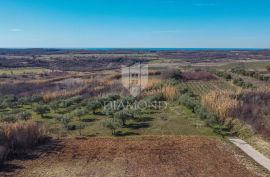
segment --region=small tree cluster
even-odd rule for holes
[[[96,111],[102,107],[102,103],[100,101],[96,100],[92,101],[91,101],[87,104],[87,108],[92,111],[93,114],[96,114]]]
[[[225,72],[220,71],[216,73],[216,75],[229,81],[230,80],[232,80],[232,78],[231,74],[229,74]]]
[[[237,78],[233,80],[233,84],[235,84],[237,86],[244,88],[254,88],[254,85],[251,83],[246,82],[241,78]]]
[[[44,114],[46,114],[50,112],[50,111],[49,107],[44,105],[38,104],[37,103],[34,107],[34,111],[38,114],[40,114],[42,118],[44,118]]]
[[[113,119],[110,118],[108,119],[103,122],[103,126],[110,129],[112,131],[112,135],[115,135],[116,134],[116,130],[121,127],[121,124],[119,120],[113,118]]]
[[[236,68],[231,69],[231,72],[245,76],[253,77],[254,78],[262,81],[266,81],[270,80],[270,77],[268,76],[263,75],[263,74],[258,71],[250,71],[243,69],[245,68],[238,67],[234,67]],[[266,69],[268,67],[267,65]]]

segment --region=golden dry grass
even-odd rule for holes
[[[38,140],[45,136],[47,134],[46,129],[38,123],[33,121],[29,121],[27,122],[8,123],[4,123],[0,124],[0,129],[2,130],[2,134],[3,138],[4,138],[9,146],[14,149],[18,149],[29,148],[36,144],[37,144]]]
[[[68,89],[53,91],[49,91],[42,94],[42,97],[45,102],[48,102],[58,98],[64,98],[78,95],[85,91],[85,88],[86,90],[87,86],[80,86],[75,89]]]
[[[44,138],[47,134],[46,128],[39,123],[31,121],[26,121],[28,122],[7,123],[1,123],[0,126],[0,140],[1,138],[0,145],[1,149],[0,154],[0,162],[4,160],[7,156],[8,154],[12,154],[17,153],[21,151],[23,151],[36,145],[40,140]]]
[[[230,115],[230,111],[237,106],[238,103],[237,100],[233,99],[232,96],[236,93],[234,93],[230,91],[212,91],[202,96],[202,104],[210,110],[218,114],[219,118],[220,118],[224,121],[226,121],[226,119],[231,119]]]
[[[152,79],[148,79],[146,87],[146,89],[150,89],[154,86],[161,83],[163,81],[161,79],[157,78],[150,78]]]

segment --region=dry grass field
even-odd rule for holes
[[[152,177],[166,176],[223,177],[270,176],[265,170],[227,141],[227,137],[233,136],[243,138],[262,153],[269,157],[269,143],[270,121],[269,117],[270,94],[269,89],[262,90],[262,87],[268,87],[270,79],[266,77],[270,72],[263,64],[269,64],[261,58],[267,56],[269,52],[249,52],[237,54],[229,51],[211,51],[207,52],[199,51],[190,52],[186,51],[156,52],[140,51],[42,51],[29,51],[34,54],[30,56],[26,50],[11,55],[9,51],[4,50],[0,62],[0,176],[41,177],[77,176],[110,177]],[[142,77],[131,72],[126,79],[122,74],[121,66],[131,66],[138,63],[143,64],[149,64],[147,77]],[[140,78],[140,84],[143,88],[138,96],[132,97],[130,87],[130,80],[136,78]]]

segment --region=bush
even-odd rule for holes
[[[242,68],[238,67],[234,68],[231,71],[234,73],[239,74],[245,76],[249,76],[262,81],[268,81],[269,79],[269,77],[267,76],[263,76],[262,73],[261,73],[257,71],[248,71]],[[269,69],[268,71],[270,71]]]
[[[127,96],[129,97],[125,97],[120,100],[126,107],[128,104],[131,104],[135,102],[135,98],[133,97]]]
[[[123,110],[121,111],[120,111],[114,114],[114,118],[118,119],[122,122],[122,126],[125,126],[126,125],[126,121],[134,117],[132,113],[124,110]]]
[[[77,129],[76,125],[68,125],[67,128],[68,130],[73,131]]]
[[[192,97],[188,94],[184,94],[180,96],[179,99],[179,103],[183,105],[192,110],[192,112],[196,113],[195,112],[195,108],[198,107],[199,107],[199,102],[195,99],[197,98]]]
[[[43,100],[43,98],[42,97],[37,95],[33,95],[31,98],[31,101],[34,102],[42,102]]]
[[[46,129],[45,129],[43,125],[37,122],[28,121],[28,122],[6,123],[4,123],[0,124],[0,161],[4,161],[8,154],[15,154],[25,150],[31,148],[41,142],[47,135]]]
[[[110,95],[109,97],[108,95],[108,100],[112,101],[117,100],[121,98],[119,95]]]
[[[172,70],[167,71],[163,73],[162,72],[163,79],[167,79],[165,80],[169,79],[180,80],[183,78],[182,73],[180,70],[176,69],[172,69]]]
[[[27,121],[27,120],[31,119],[32,115],[31,113],[27,111],[24,111],[18,114],[18,118],[21,120]]]
[[[91,110],[93,114],[96,114],[96,110],[101,108],[102,107],[102,103],[100,101],[96,100],[94,101],[90,101],[87,106],[89,110]]]
[[[78,117],[80,122],[79,130],[81,130],[79,132],[81,137],[81,131],[82,127],[81,122],[81,116],[85,115],[86,113],[87,112],[83,109],[78,109],[74,111],[74,115]]]
[[[121,125],[121,124],[119,120],[115,119],[108,119],[103,122],[103,126],[110,129],[112,131],[112,135],[115,135],[116,132],[115,131],[122,126]]]
[[[162,93],[158,93],[160,94],[157,94],[147,97],[147,101],[150,102],[164,101],[165,99]]]
[[[18,120],[16,116],[12,114],[8,115],[2,115],[1,118],[1,122],[12,123],[14,123]]]
[[[242,78],[238,78],[233,80],[233,84],[234,84],[240,87],[245,88],[253,88],[254,87],[252,83],[246,83]]]
[[[267,71],[269,71],[270,73],[270,65],[266,66]]]
[[[0,106],[6,108],[9,107],[14,108],[16,107],[18,103],[16,102],[18,102],[18,98],[13,95],[9,95],[2,97],[0,101],[1,101],[1,105],[3,106]]]
[[[242,123],[238,120],[237,121],[236,119],[232,121],[232,131],[236,133],[235,134],[241,138],[245,138],[243,139],[251,137],[254,133],[252,130],[252,128]]]
[[[37,104],[34,106],[34,111],[38,114],[40,114],[43,119],[44,115],[44,114],[49,113],[50,110],[48,106]]]
[[[218,76],[223,78],[227,80],[231,80],[232,78],[233,77],[229,74],[224,72],[218,72],[217,75]]]
[[[61,122],[61,123],[64,129],[65,127],[67,130],[70,120],[71,122],[71,118],[67,115],[56,115],[56,119]]]
[[[31,97],[21,97],[20,99],[19,97],[18,103],[23,105],[30,104],[31,104],[32,100]]]

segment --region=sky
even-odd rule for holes
[[[154,0],[0,0],[0,48],[270,48],[270,0]]]

